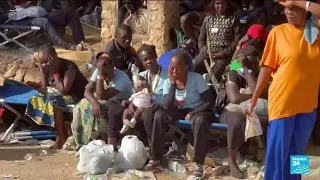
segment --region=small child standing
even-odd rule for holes
[[[135,92],[129,99],[122,102],[122,106],[129,105],[129,107],[128,108],[124,110],[123,117],[123,124],[124,124],[120,132],[122,134],[129,130],[129,128],[134,128],[137,121],[140,117],[144,110],[152,105],[153,103],[152,95],[151,94],[149,85],[146,80],[141,77],[139,77],[139,78],[134,85],[136,94]],[[130,121],[128,120],[131,119]]]

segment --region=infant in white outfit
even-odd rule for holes
[[[122,102],[123,107],[124,106],[129,105],[129,107],[128,108],[124,110],[123,117],[123,124],[124,124],[120,132],[122,134],[126,132],[129,128],[134,128],[135,125],[137,121],[138,120],[145,109],[151,107],[153,103],[152,95],[150,92],[150,87],[146,80],[141,78],[140,76],[140,80],[139,80],[134,84],[135,88],[135,93],[131,96],[129,100],[126,100]],[[131,119],[130,121],[128,120]]]

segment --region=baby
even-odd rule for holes
[[[120,132],[122,134],[126,132],[129,128],[134,128],[138,118],[140,118],[141,115],[146,108],[150,107],[153,103],[152,94],[150,93],[150,89],[149,85],[146,80],[141,77],[139,77],[139,81],[138,79],[135,84],[134,82],[135,93],[131,96],[129,100],[126,100],[122,102],[123,107],[124,106],[129,104],[128,108],[124,110],[123,117],[123,124],[124,124]],[[130,117],[132,119],[129,121]]]

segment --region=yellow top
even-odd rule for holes
[[[320,40],[318,39],[315,43],[311,45],[306,42],[304,38],[304,28],[297,28],[290,24],[284,24],[276,27],[270,32],[261,62],[261,66],[266,66],[274,69],[273,76],[273,81],[269,89],[268,106],[269,120],[274,120],[293,116],[300,113],[311,113],[317,106],[319,82],[320,78]]]

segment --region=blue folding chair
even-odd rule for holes
[[[10,126],[6,131],[2,137],[1,136],[0,142],[3,142],[7,137],[13,130],[13,129],[18,123],[21,119],[28,121],[31,121],[24,115],[17,111],[8,104],[25,105],[27,105],[31,97],[39,94],[39,92],[24,84],[13,80],[5,80],[3,86],[0,86],[0,104],[9,110],[17,116],[13,123]]]

